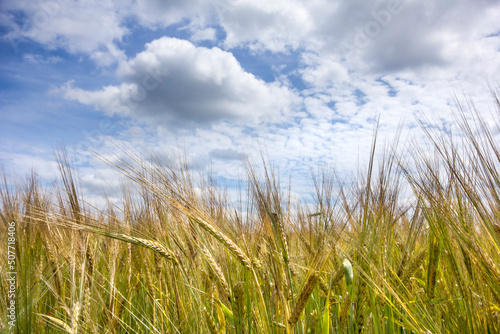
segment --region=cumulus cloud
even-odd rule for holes
[[[224,120],[256,120],[263,117],[271,118],[287,110],[292,102],[294,97],[292,92],[278,83],[267,83],[244,71],[232,54],[216,47],[212,48],[197,47],[188,41],[174,38],[164,37],[147,44],[145,50],[132,59],[122,63],[116,73],[123,82],[120,86],[108,86],[96,91],[88,91],[75,87],[70,83],[61,88],[66,98],[90,105],[109,114],[116,114],[134,117],[157,124],[172,126],[191,124],[207,124]]]

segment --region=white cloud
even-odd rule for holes
[[[28,153],[14,152],[8,152],[6,151],[0,152],[0,166],[7,169],[6,171],[9,175],[12,171],[18,173],[21,171],[25,173],[29,173],[32,171],[43,177],[45,182],[49,182],[55,180],[58,175],[58,168],[57,164],[53,159],[52,152],[44,150],[46,152],[32,152]],[[20,174],[16,176],[24,177],[24,174]]]
[[[336,83],[342,83],[349,80],[348,69],[338,61],[334,61],[329,58],[324,59],[312,54],[302,54],[302,63],[303,67],[300,71],[303,79],[308,83],[318,87],[326,87]]]
[[[7,15],[3,25],[9,26],[10,30],[5,37],[10,40],[12,45],[16,48],[23,38],[32,40],[42,44],[51,49],[61,48],[72,53],[83,53],[89,55],[102,65],[108,65],[124,57],[123,51],[117,48],[115,43],[122,40],[129,30],[123,26],[122,19],[128,10],[127,3],[121,2],[121,8],[113,1],[99,1],[53,0],[49,1],[39,0],[19,0],[4,3],[2,10]]]
[[[109,86],[97,91],[88,91],[73,87],[70,83],[61,88],[66,98],[90,105],[111,114],[117,114],[136,117],[137,119],[171,127],[185,123],[196,124],[205,124],[225,120],[257,120],[261,117],[271,118],[287,110],[293,102],[293,93],[278,83],[267,83],[244,71],[231,53],[215,48],[196,47],[190,42],[174,38],[164,37],[147,44],[145,50],[132,59],[121,64],[117,73],[123,83],[118,86]]]
[[[307,41],[308,35],[315,25],[315,18],[311,16],[304,2],[298,1],[278,0],[274,1],[256,0],[242,0],[236,2],[221,15],[221,23],[227,34],[225,45],[230,48],[241,45],[247,45],[253,49],[267,49],[276,52],[285,52],[290,48],[295,49],[302,46],[302,42]]]

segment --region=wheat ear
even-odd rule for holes
[[[407,280],[411,278],[411,277],[414,273],[420,266],[425,259],[428,250],[424,249],[418,253],[412,261],[408,263],[408,267],[401,272],[401,282],[406,285]]]
[[[221,232],[216,230],[213,226],[205,221],[202,214],[197,213],[195,209],[189,208],[183,205],[173,198],[169,198],[170,203],[177,209],[184,214],[189,218],[190,222],[195,222],[207,232],[229,249],[239,260],[243,265],[246,268],[251,271],[252,270],[251,261],[241,249],[229,238]]]
[[[301,314],[305,307],[307,301],[312,293],[317,281],[318,277],[317,273],[312,273],[304,286],[294,307],[288,320],[289,323],[293,326],[298,321]]]
[[[203,245],[202,244],[201,249],[204,255],[205,255],[210,267],[217,277],[218,278],[223,291],[226,297],[229,297],[230,295],[228,284],[222,271],[220,267],[217,263],[208,249]]]
[[[216,325],[212,316],[204,306],[203,310],[207,324],[207,328],[208,327],[211,334],[219,334]]]
[[[246,313],[244,299],[245,296],[244,291],[244,282],[240,281],[233,285],[234,309],[233,308],[236,330],[237,333],[245,333],[245,323]]]
[[[339,329],[342,329],[344,326],[347,319],[348,313],[351,303],[350,296],[349,298],[349,293],[346,291],[344,295],[341,309],[340,313],[340,317],[339,322],[340,322]]]
[[[174,260],[175,262],[175,254],[170,250],[169,250],[159,243],[155,241],[129,236],[124,234],[119,234],[119,237],[123,238],[132,242],[150,249],[156,252],[170,260]]]
[[[238,258],[245,268],[252,271],[251,261],[248,257],[234,242],[221,232],[216,230],[213,226],[202,220],[191,218],[206,231],[225,246]]]

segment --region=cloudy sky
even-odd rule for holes
[[[0,3],[0,163],[3,168],[21,174],[33,169],[49,180],[57,174],[53,157],[54,148],[63,143],[76,154],[82,179],[89,189],[117,179],[89,153],[90,148],[99,150],[105,138],[125,145],[140,141],[165,154],[186,153],[191,167],[197,170],[212,165],[230,181],[240,176],[241,158],[264,152],[282,173],[305,185],[312,169],[325,164],[349,171],[367,160],[376,120],[380,117],[379,138],[390,142],[401,123],[403,140],[419,141],[423,137],[417,121],[426,117],[453,127],[454,108],[453,95],[471,97],[480,108],[493,109],[488,85],[497,85],[500,77],[500,2],[496,0],[373,1],[367,0],[99,0],[7,0]]]

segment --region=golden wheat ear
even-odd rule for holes
[[[300,294],[294,307],[288,320],[289,324],[293,326],[297,323],[303,310],[304,310],[306,304],[313,291],[317,281],[318,277],[317,273],[313,272],[309,277]]]

